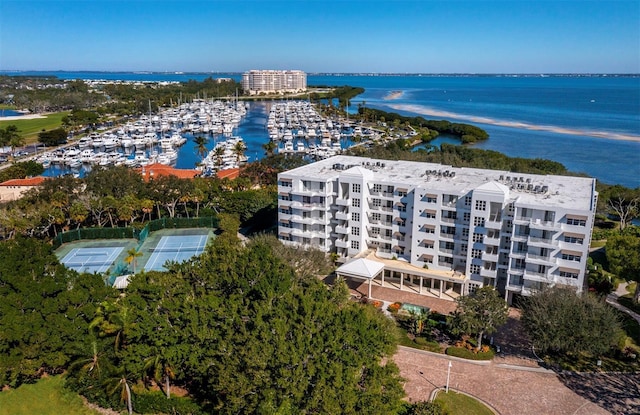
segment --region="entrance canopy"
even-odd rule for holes
[[[341,266],[336,270],[336,274],[345,277],[351,277],[370,281],[380,274],[384,269],[384,264],[376,261],[360,258],[348,262]]]

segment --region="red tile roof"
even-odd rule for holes
[[[144,167],[138,168],[135,170],[142,174],[145,181],[149,181],[151,177],[164,176],[175,176],[182,179],[191,179],[199,175],[201,172],[197,170],[193,169],[177,169],[170,166],[163,165],[163,164],[156,163]]]
[[[40,176],[35,176],[37,177],[33,177],[21,179],[11,179],[4,182],[0,183],[0,186],[37,186],[43,183],[48,178]]]
[[[216,172],[216,176],[221,179],[227,178],[232,180],[238,177],[240,172],[240,168],[233,168],[231,169],[227,169]]]

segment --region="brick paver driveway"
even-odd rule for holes
[[[449,387],[477,397],[491,405],[502,415],[563,415],[640,414],[640,379],[638,375],[579,374],[565,375],[547,371],[541,372],[510,367],[492,362],[487,365],[474,364],[453,359]],[[406,380],[405,391],[410,401],[428,400],[431,393],[434,389],[445,386],[449,358],[404,348],[400,348],[394,356],[394,360],[399,367],[401,376]]]
[[[640,415],[640,374],[570,374],[547,371],[539,367],[531,348],[531,341],[521,327],[518,310],[511,308],[508,322],[494,335],[496,344],[500,345],[503,352],[488,364],[476,364],[452,359],[450,387],[475,396],[491,405],[502,415],[588,415],[611,414]],[[445,386],[448,362],[450,358],[445,355],[436,355],[401,347],[394,357],[402,376],[406,381],[404,389],[411,401],[427,400],[434,389]],[[425,306],[444,314],[454,311],[457,303],[385,288],[373,286],[372,297],[381,300],[407,302]],[[353,294],[366,295],[368,288],[366,284],[350,283]]]

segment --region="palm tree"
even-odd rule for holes
[[[89,329],[98,328],[98,332],[101,337],[114,336],[114,346],[116,353],[125,345],[127,336],[136,324],[132,319],[133,317],[130,308],[117,302],[111,302],[105,301],[96,309],[96,316],[89,325]]]
[[[175,378],[175,374],[170,364],[160,355],[148,357],[145,361],[145,365],[144,367],[145,371],[151,372],[153,378],[159,386],[160,385],[164,389],[167,399],[170,399],[170,380]]]
[[[91,335],[91,350],[88,354],[86,350],[82,353],[85,355],[79,357],[79,358],[70,364],[69,369],[70,372],[84,372],[88,377],[93,378],[100,379],[104,365],[108,363],[108,360],[105,360],[105,353],[98,348],[98,339]]]
[[[241,158],[244,154],[244,152],[246,149],[246,147],[244,143],[240,141],[238,141],[235,145],[233,150],[236,156],[236,159],[238,163],[240,162]]]
[[[274,141],[271,140],[264,144],[263,147],[265,150],[267,155],[269,155],[269,156],[274,154],[274,150],[278,147],[277,146]]]
[[[138,251],[134,248],[132,248],[127,251],[127,257],[125,258],[125,262],[130,265],[133,264],[133,273],[135,274],[136,272],[137,258],[142,256],[143,254],[142,252]]]
[[[208,152],[206,145],[208,143],[208,139],[206,136],[200,135],[195,137],[194,141],[196,145],[196,149],[198,154],[199,155],[204,159]]]
[[[106,388],[109,395],[113,395],[119,391],[120,391],[120,395],[121,401],[126,403],[128,412],[130,415],[133,413],[132,402],[132,394],[131,389],[129,384],[130,382],[126,374],[126,370],[120,370],[118,375],[114,377],[108,379],[105,383]]]
[[[0,141],[11,147],[12,154],[15,153],[15,148],[23,146],[25,143],[25,138],[20,135],[20,131],[16,125],[8,125],[4,130],[0,130],[0,135],[2,138]]]

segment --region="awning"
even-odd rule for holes
[[[564,232],[564,236],[566,237],[570,237],[584,239],[586,235],[582,234],[568,232]]]
[[[395,189],[397,190],[395,191],[400,192],[408,192],[408,189],[406,188],[402,188],[400,187]]]
[[[569,219],[586,220],[587,220],[587,216],[574,214],[566,214],[566,218]]]
[[[564,267],[558,267],[559,271],[578,274],[581,272],[577,269],[575,269]]]
[[[582,256],[583,254],[582,252],[576,251],[566,250],[565,249],[561,250],[561,253],[564,254],[576,256]]]

